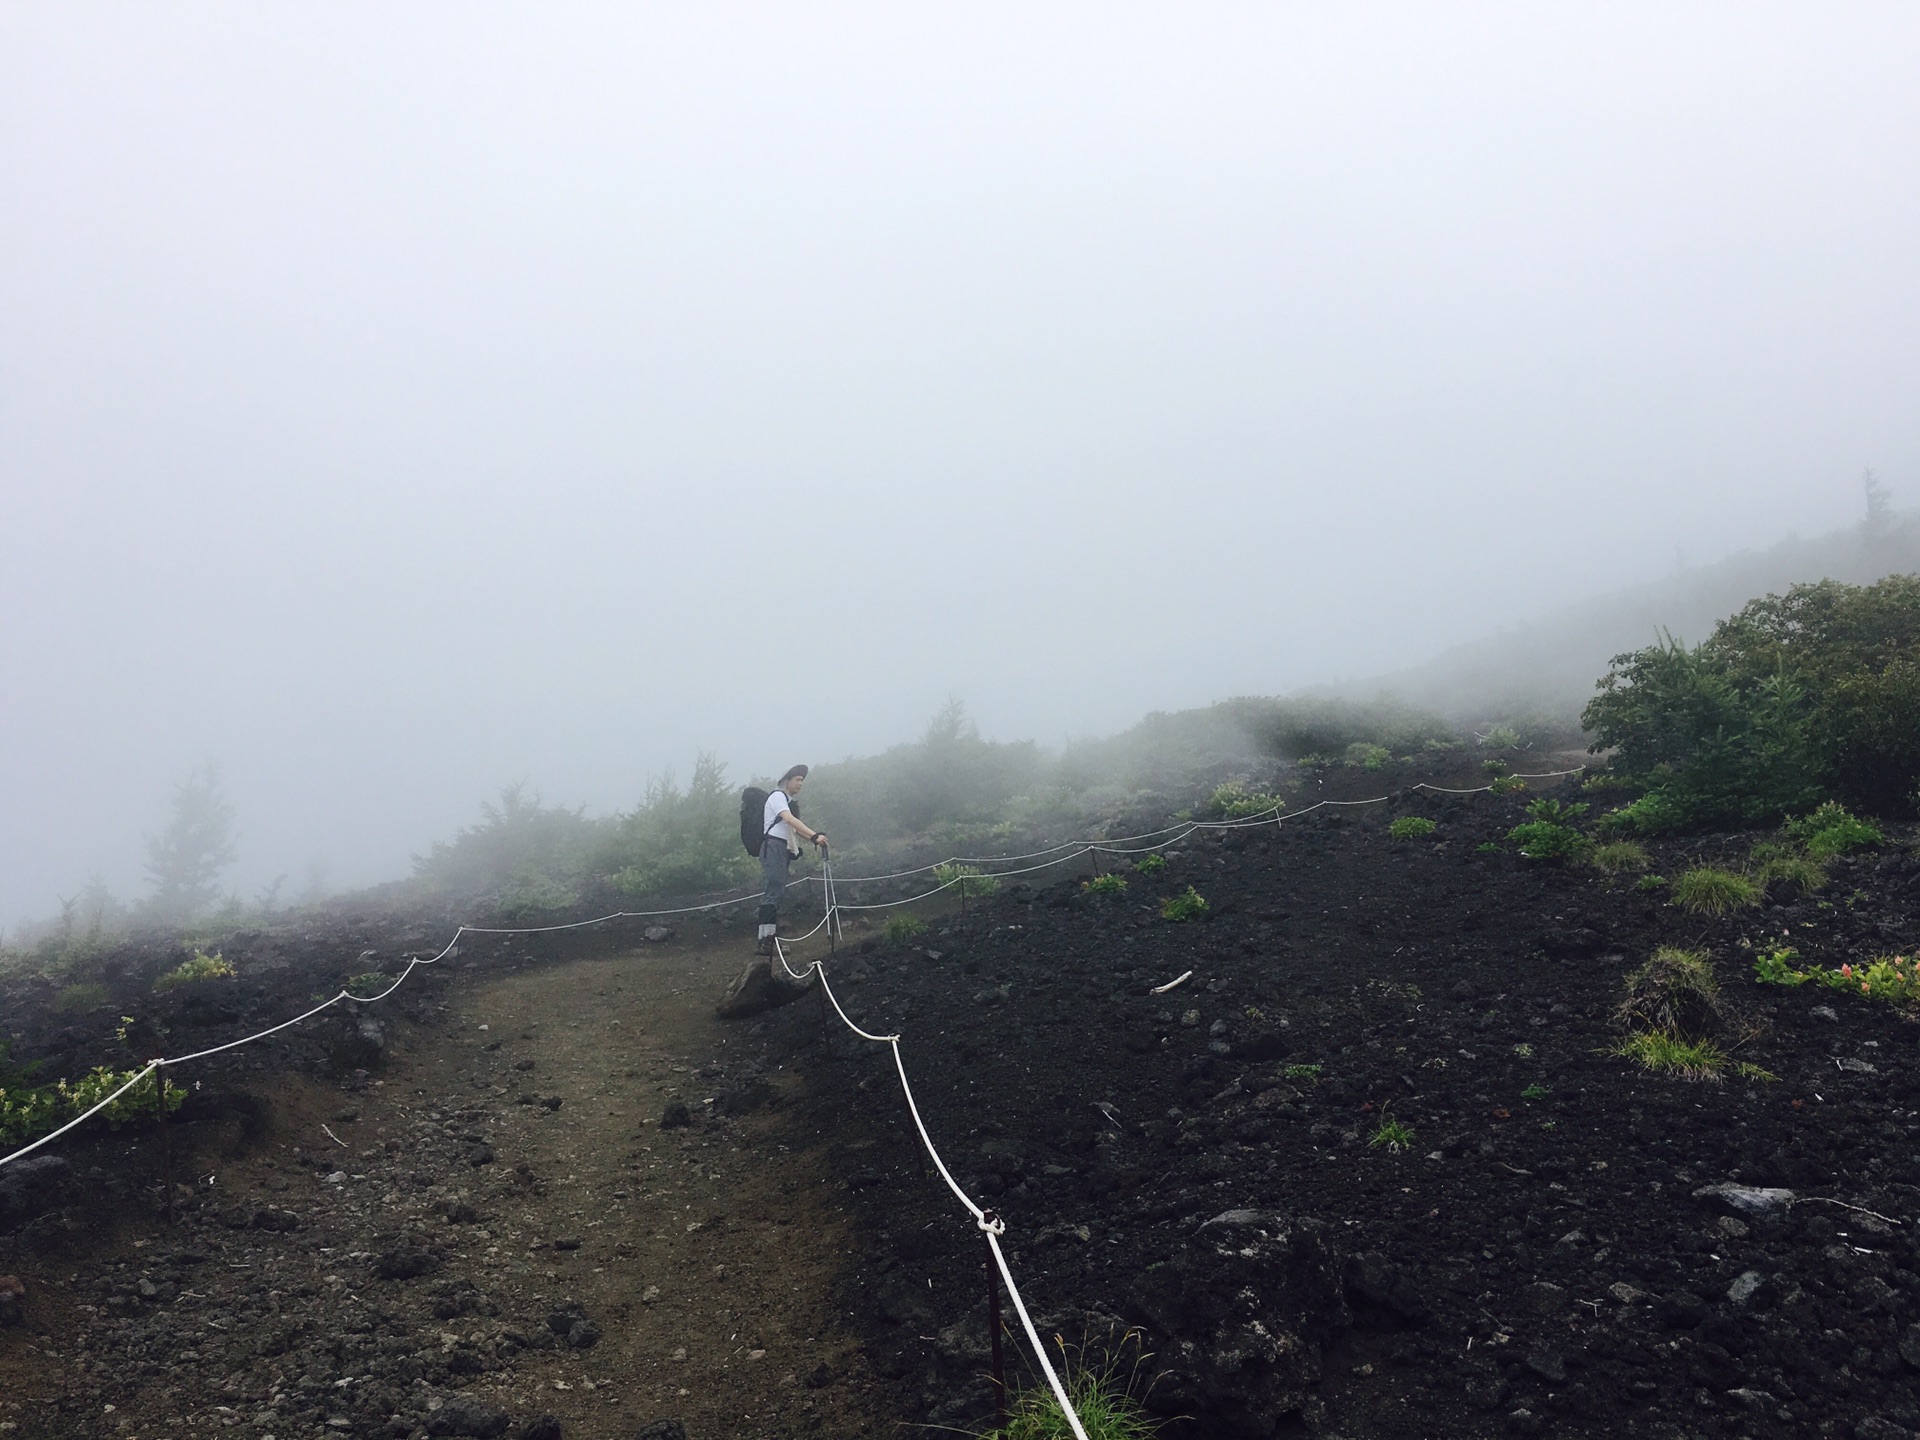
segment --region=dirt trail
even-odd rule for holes
[[[823,1156],[786,1133],[798,1077],[783,1047],[819,1058],[817,1019],[794,1012],[746,1036],[712,1019],[712,1004],[742,960],[739,939],[701,936],[602,958],[437,976],[413,1003],[417,1024],[394,1019],[389,1062],[355,1094],[293,1078],[275,1082],[270,1133],[232,1159],[201,1137],[194,1199],[177,1225],[139,1220],[87,1254],[29,1267],[30,1327],[0,1339],[0,1429],[19,1436],[421,1436],[461,1393],[511,1416],[510,1437],[549,1412],[572,1437],[630,1437],[652,1423],[678,1417],[692,1438],[814,1434],[853,1438],[893,1430],[893,1409],[831,1309],[834,1283],[853,1243]],[[599,1337],[561,1336],[571,1307]],[[671,1101],[687,1106],[689,1124],[661,1125]]]

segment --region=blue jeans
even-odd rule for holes
[[[759,912],[759,925],[766,926],[776,924],[778,907],[787,885],[791,860],[786,841],[780,837],[769,836],[763,839],[761,850],[761,860],[763,875],[763,894]]]

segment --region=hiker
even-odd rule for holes
[[[823,853],[829,847],[826,834],[812,829],[799,819],[793,808],[808,775],[808,766],[798,764],[790,768],[767,798],[763,809],[761,859],[764,881],[763,899],[759,910],[758,952],[772,957],[773,978],[782,979],[774,939],[777,932],[778,905],[785,891],[791,860],[800,853],[800,840],[812,841]]]

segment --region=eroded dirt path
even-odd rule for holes
[[[145,1220],[63,1259],[26,1264],[31,1326],[0,1339],[0,1427],[20,1436],[393,1436],[486,1433],[504,1411],[511,1437],[549,1413],[567,1437],[630,1437],[665,1419],[682,1419],[690,1437],[876,1434],[893,1429],[887,1403],[831,1309],[835,1277],[853,1242],[820,1161],[785,1133],[796,1055],[818,1054],[817,1027],[796,1013],[746,1036],[712,1019],[712,1002],[742,962],[738,940],[700,937],[602,958],[434,975],[411,1004],[416,1023],[395,1020],[389,1062],[357,1091],[288,1078],[274,1082],[269,1131],[235,1158],[202,1138],[191,1168],[195,1196],[174,1226]],[[688,1124],[660,1123],[673,1101],[687,1106]]]

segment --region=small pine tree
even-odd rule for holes
[[[218,897],[220,875],[235,860],[234,809],[223,794],[217,765],[208,761],[175,787],[168,824],[159,834],[146,837],[147,861],[144,869],[154,889],[149,904],[154,917],[167,923],[184,923],[206,909]]]

